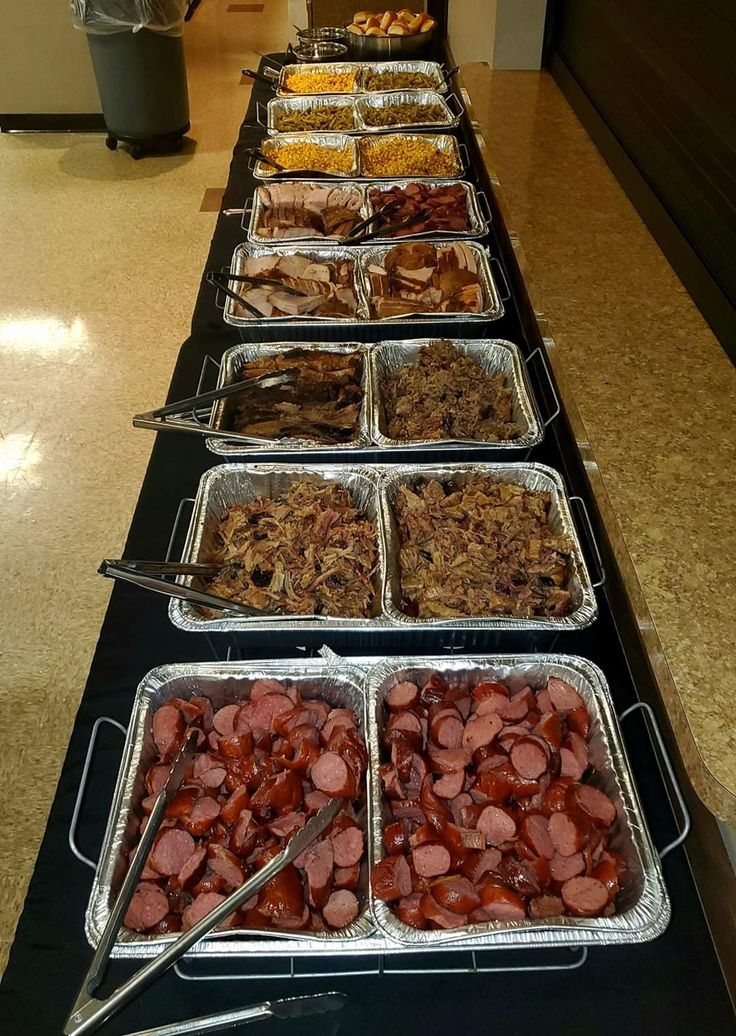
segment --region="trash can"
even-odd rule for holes
[[[181,150],[183,136],[190,127],[186,72],[182,36],[183,24],[188,5],[187,0],[70,0],[75,26],[86,33],[107,130],[106,144],[113,151],[120,140],[128,143],[133,157],[138,158],[154,150]]]

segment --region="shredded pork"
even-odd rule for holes
[[[214,561],[226,564],[208,586],[208,592],[258,608],[294,614],[311,614],[344,617],[367,617],[371,615],[374,596],[373,576],[377,563],[377,535],[375,525],[355,507],[348,489],[333,483],[297,482],[276,498],[261,497],[229,508],[219,524]]]
[[[399,488],[394,508],[400,543],[399,562],[403,612],[421,618],[445,618],[503,614],[521,617],[566,615],[572,603],[569,591],[571,542],[566,536],[553,533],[549,523],[550,495],[544,492],[531,491],[521,486],[494,482],[489,477],[477,476],[463,485],[443,484],[435,480]]]
[[[490,374],[474,358],[461,354],[450,341],[435,341],[421,349],[416,362],[395,369],[381,382],[389,437],[400,440],[468,439],[478,441],[507,441],[518,437],[521,431],[514,422],[511,391],[502,373]]]

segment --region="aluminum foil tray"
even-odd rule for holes
[[[418,72],[423,73],[433,79],[433,88],[436,92],[445,93],[449,89],[440,65],[434,61],[414,60],[396,60],[398,61],[375,62],[366,62],[361,65],[360,86],[360,93],[384,93],[388,91],[369,90],[366,85],[369,73],[382,72]]]
[[[515,691],[527,685],[537,688],[544,685],[551,675],[569,682],[582,696],[590,714],[590,761],[595,770],[590,782],[603,790],[616,804],[617,818],[612,828],[611,846],[625,855],[629,869],[613,916],[588,919],[569,916],[539,920],[529,919],[513,922],[492,921],[450,931],[420,931],[402,923],[385,904],[371,896],[374,918],[386,937],[411,950],[438,950],[473,939],[487,946],[512,948],[522,942],[537,948],[547,947],[645,942],[654,939],[666,929],[672,911],[659,860],[647,828],[604,675],[597,666],[580,657],[564,655],[539,655],[480,657],[389,658],[374,665],[368,673],[368,716],[371,764],[374,774],[381,760],[381,737],[385,714],[383,702],[387,691],[401,680],[421,681],[436,670],[452,684],[462,685],[487,679],[504,681]],[[382,844],[383,806],[380,780],[371,781],[372,813],[371,866],[375,865],[384,855]]]
[[[466,181],[414,177],[388,181],[382,180],[370,181],[365,184],[365,193],[366,215],[371,215],[376,210],[371,201],[371,190],[385,191],[395,187],[404,188],[412,183],[419,182],[430,187],[445,188],[451,185],[460,185],[465,188],[469,231],[436,231],[417,233],[404,233],[400,236],[384,233],[374,239],[375,243],[386,242],[399,243],[417,238],[425,240],[453,240],[483,237],[489,230],[489,221],[481,212],[479,196],[474,185]]]
[[[201,477],[182,557],[185,562],[204,561],[212,556],[216,529],[227,507],[263,496],[276,496],[298,481],[336,482],[349,490],[358,507],[374,522],[377,533],[378,564],[374,579],[374,598],[375,616],[371,618],[351,618],[316,616],[243,616],[225,612],[208,614],[198,605],[172,598],[169,603],[169,617],[176,627],[193,632],[234,632],[248,630],[311,630],[384,628],[390,624],[379,615],[387,564],[382,533],[378,487],[379,473],[370,466],[324,465],[253,465],[225,464],[210,469]],[[191,583],[193,576],[182,576],[180,582]]]
[[[354,707],[362,725],[366,707],[370,771],[378,765],[384,694],[401,679],[436,670],[453,679],[497,677],[519,687],[524,683],[541,684],[554,674],[568,681],[582,694],[591,715],[591,759],[597,770],[594,780],[616,803],[619,815],[614,828],[613,846],[626,854],[630,878],[619,898],[620,915],[593,919],[563,918],[468,927],[466,934],[453,938],[454,933],[407,930],[382,903],[372,903],[373,922],[363,913],[347,935],[326,933],[305,938],[302,933],[214,933],[188,952],[191,957],[241,958],[255,953],[272,957],[359,957],[364,955],[462,951],[630,943],[653,939],[667,927],[671,905],[635,787],[604,677],[595,665],[579,657],[561,655],[445,657],[358,658],[348,661],[298,660],[176,664],[155,669],[144,678],[137,691],[108,824],[86,914],[86,937],[96,946],[125,871],[125,853],[131,844],[144,794],[144,774],[154,755],[151,732],[152,711],[172,697],[206,694],[218,705],[245,698],[251,681],[261,677],[296,680],[306,698],[317,684],[329,702]],[[381,858],[382,806],[379,781],[370,780],[366,807],[368,860],[373,864]],[[122,930],[112,956],[143,958],[156,955],[173,936],[152,937]]]
[[[357,115],[357,127],[364,132],[373,134],[391,132],[402,129],[427,130],[435,128],[448,129],[458,125],[461,113],[452,111],[444,97],[437,90],[402,90],[393,92],[381,92],[365,93],[356,97],[354,102]],[[402,122],[384,126],[369,125],[364,116],[369,109],[385,108],[408,103],[439,106],[442,110],[437,120],[428,123]]]
[[[247,233],[248,240],[254,244],[279,248],[299,242],[308,242],[316,244],[339,243],[340,239],[334,236],[330,237],[312,232],[304,227],[303,235],[278,238],[268,237],[260,231],[263,221],[266,207],[257,188],[250,202],[250,206],[244,209],[242,224]],[[370,213],[367,207],[366,193],[363,185],[352,181],[328,182],[316,181],[298,181],[302,186],[323,189],[334,188],[352,195],[358,202],[358,212],[361,219],[367,218]],[[266,184],[265,187],[282,185],[295,182],[283,179],[271,184]]]
[[[322,246],[278,245],[278,255],[301,255],[319,262],[348,260],[353,266],[354,289],[357,301],[357,309],[355,317],[322,317],[312,314],[276,317],[258,317],[247,315],[240,316],[235,313],[235,301],[226,295],[223,313],[226,322],[234,326],[250,326],[256,323],[276,324],[295,323],[349,324],[368,319],[368,306],[363,294],[362,281],[356,260],[357,256],[354,247]],[[239,274],[243,273],[245,259],[274,255],[274,247],[242,243],[235,248],[231,263],[231,274]],[[231,291],[238,292],[239,282],[230,281],[228,285]]]
[[[289,78],[296,73],[332,72],[336,74],[354,71],[355,77],[352,89],[339,91],[336,93],[343,94],[351,94],[358,93],[361,88],[360,84],[362,64],[358,62],[332,62],[315,64],[305,63],[284,65],[281,70],[275,88],[278,97],[306,96],[311,97],[325,95],[325,90],[319,93],[301,94],[295,94],[289,87]]]
[[[350,111],[352,119],[352,127],[335,131],[325,130],[318,132],[333,132],[348,133],[361,131],[362,127],[357,117],[355,96],[350,95],[333,94],[335,95],[290,95],[271,99],[267,106],[266,126],[269,135],[285,132],[278,129],[278,118],[284,114],[310,111],[320,107],[333,107],[345,108]]]
[[[383,532],[388,563],[387,577],[384,582],[383,613],[396,625],[415,629],[476,629],[569,631],[588,627],[598,615],[597,602],[571,513],[563,480],[557,471],[545,465],[536,463],[496,464],[486,463],[456,464],[397,465],[385,470],[380,486]],[[571,580],[568,585],[572,598],[572,610],[569,615],[525,618],[492,614],[465,618],[422,619],[406,615],[400,608],[401,596],[399,562],[400,540],[392,508],[400,485],[435,479],[441,482],[451,481],[461,485],[478,475],[489,477],[495,481],[518,484],[530,490],[548,492],[551,497],[550,520],[552,529],[569,537],[573,544]]]
[[[464,232],[438,231],[404,234],[397,236],[387,232],[376,235],[372,244],[387,243],[395,244],[419,238],[431,241],[453,240],[482,237],[488,232],[489,220],[483,215],[480,205],[480,197],[473,184],[465,181],[433,180],[415,177],[400,180],[359,182],[353,181],[341,181],[334,183],[335,187],[349,192],[360,198],[360,218],[366,218],[373,213],[374,207],[370,201],[370,190],[385,190],[395,187],[403,188],[412,183],[419,182],[438,188],[459,184],[465,189],[469,230]],[[248,241],[254,244],[280,248],[301,242],[319,245],[336,242],[337,239],[309,233],[305,228],[304,236],[284,238],[270,238],[259,232],[265,208],[257,190],[244,209],[242,225],[247,234]],[[298,181],[305,185],[323,188],[329,185],[322,181]],[[290,182],[284,179],[277,182],[284,183]]]
[[[295,349],[318,352],[345,353],[360,352],[363,357],[362,381],[363,399],[358,421],[356,438],[347,443],[318,443],[311,440],[290,438],[272,439],[235,440],[231,441],[213,437],[206,440],[208,448],[216,454],[227,457],[242,456],[244,452],[253,453],[278,450],[286,453],[345,452],[369,448],[371,444],[370,426],[372,419],[372,383],[368,353],[365,343],[352,342],[343,344],[278,342],[266,344],[241,344],[230,348],[223,354],[217,388],[232,384],[239,380],[240,371],[245,363],[259,357],[290,352]],[[233,397],[215,402],[210,424],[219,430],[231,428],[230,415],[233,404]]]
[[[264,138],[260,146],[265,156],[276,160],[276,145],[291,142],[298,142],[314,144],[340,151],[348,151],[351,159],[351,168],[344,173],[333,173],[325,172],[325,178],[329,181],[354,178],[359,175],[360,161],[356,140],[360,139],[344,133],[330,132],[305,132],[301,133],[282,133]],[[253,174],[257,179],[268,180],[275,175],[280,175],[274,167],[258,159],[254,165]],[[315,171],[309,178],[319,179],[319,171]]]
[[[464,165],[457,138],[450,134],[409,132],[405,131],[397,132],[393,127],[391,132],[379,134],[371,133],[359,137],[349,138],[356,140],[358,147],[358,159],[361,177],[373,180],[396,180],[396,174],[390,174],[385,177],[364,172],[361,145],[369,146],[382,140],[386,140],[392,135],[401,140],[417,139],[434,144],[435,150],[444,153],[454,161],[455,170],[446,177],[439,177],[435,176],[425,177],[417,175],[412,176],[411,180],[454,180],[463,175],[464,171]]]
[[[322,697],[333,706],[352,708],[356,714],[360,731],[366,736],[364,674],[349,663],[337,665],[317,661],[294,660],[285,662],[201,663],[167,665],[150,671],[138,686],[104,840],[85,919],[86,936],[91,945],[97,946],[127,868],[128,853],[133,846],[142,814],[141,801],[146,795],[145,774],[158,756],[152,737],[152,712],[173,697],[189,698],[195,695],[207,695],[216,707],[248,699],[253,680],[266,677],[297,683],[304,698]],[[362,909],[354,922],[341,932],[311,933],[307,938],[303,932],[269,932],[235,929],[210,935],[189,951],[190,955],[205,956],[218,952],[223,943],[238,945],[240,953],[264,952],[263,945],[282,947],[295,941],[319,954],[327,943],[347,944],[353,939],[364,939],[375,930],[369,909],[367,853],[357,891]],[[147,935],[121,928],[112,956],[133,957],[154,955],[177,936]],[[367,835],[371,827],[369,795],[364,788],[358,819]]]
[[[478,275],[484,298],[484,308],[480,313],[427,311],[399,315],[380,319],[369,317],[374,323],[385,324],[400,322],[432,321],[439,323],[462,321],[496,320],[501,318],[505,311],[491,271],[488,253],[482,246],[472,241],[463,242],[472,252],[478,266]],[[393,244],[386,244],[361,248],[358,256],[358,271],[361,284],[361,293],[370,312],[370,301],[372,297],[369,275],[369,267],[374,264],[382,266],[384,258],[391,249],[401,242],[395,240]],[[435,248],[442,248],[442,242],[435,242]]]
[[[521,432],[518,438],[506,441],[482,441],[466,439],[399,440],[388,437],[382,386],[387,376],[401,367],[415,364],[420,351],[431,343],[432,339],[382,341],[371,350],[370,361],[372,373],[373,397],[371,411],[371,438],[381,449],[392,450],[414,448],[422,450],[452,447],[465,449],[469,446],[508,451],[531,448],[543,441],[544,429],[528,378],[526,367],[518,347],[504,340],[474,339],[452,340],[452,344],[459,353],[474,358],[490,374],[502,373],[512,393],[513,417]]]

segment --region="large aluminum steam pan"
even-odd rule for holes
[[[217,612],[172,597],[169,603],[169,615],[175,627],[194,632],[234,632],[246,630],[290,630],[298,633],[307,630],[351,629],[362,630],[389,626],[389,622],[381,617],[380,612],[386,564],[381,528],[377,470],[366,466],[328,465],[225,464],[209,469],[201,478],[182,557],[185,562],[207,561],[212,556],[217,528],[226,510],[231,506],[261,497],[275,497],[297,482],[334,482],[348,489],[357,507],[375,524],[378,561],[374,577],[373,618],[353,618],[317,616],[269,615],[248,617],[225,611]],[[179,581],[190,584],[194,577],[185,575]]]
[[[339,238],[318,233],[312,228],[300,228],[300,234],[280,237],[269,236],[262,231],[265,214],[268,210],[261,193],[262,190],[269,191],[288,186],[292,181],[280,180],[263,185],[256,190],[244,209],[242,225],[247,232],[248,240],[257,245],[265,245],[277,248],[297,242],[311,242],[318,245],[333,242],[341,243]],[[366,197],[363,185],[355,182],[343,181],[336,183],[321,181],[298,181],[300,186],[314,192],[310,195],[313,205],[316,192],[334,189],[344,192],[354,201],[356,213],[361,220],[370,215],[366,205]]]
[[[594,621],[598,613],[597,601],[570,509],[564,482],[558,472],[546,465],[535,463],[492,464],[493,463],[400,465],[385,469],[380,485],[382,518],[388,568],[384,582],[383,612],[394,624],[416,630],[437,628],[448,629],[511,629],[565,631],[585,628]],[[401,608],[400,559],[401,544],[393,507],[400,486],[434,480],[461,485],[478,476],[488,477],[497,482],[515,483],[533,491],[547,492],[551,496],[550,523],[552,530],[568,537],[572,543],[571,576],[567,587],[572,596],[572,610],[565,616],[536,616],[527,618],[489,613],[473,617],[428,619],[408,616]]]
[[[659,861],[647,828],[604,675],[595,664],[576,656],[543,654],[489,657],[388,658],[372,667],[368,675],[368,719],[372,770],[375,775],[383,757],[381,739],[386,710],[383,703],[388,690],[400,681],[423,682],[436,671],[452,685],[466,686],[486,680],[500,680],[514,691],[528,685],[539,689],[553,675],[571,684],[582,697],[590,715],[589,751],[593,775],[589,781],[607,794],[616,805],[617,817],[611,830],[611,847],[625,856],[628,868],[613,916],[589,918],[566,916],[537,920],[529,918],[513,922],[490,921],[452,930],[417,930],[401,922],[386,904],[371,896],[374,916],[381,931],[389,938],[412,950],[439,950],[473,939],[475,945],[514,947],[521,943],[542,947],[636,943],[655,939],[668,925],[671,908]],[[371,865],[383,858],[383,804],[380,779],[371,782],[372,814]]]
[[[393,323],[403,321],[425,321],[446,322],[490,320],[500,319],[504,313],[504,306],[500,296],[491,270],[488,251],[474,241],[456,242],[464,246],[472,252],[477,266],[477,276],[480,284],[483,300],[481,312],[462,312],[458,311],[442,312],[434,310],[399,314],[394,316],[380,318],[371,316],[368,318],[378,323]],[[370,280],[370,266],[384,267],[386,255],[401,242],[397,241],[393,244],[385,244],[360,248],[357,265],[359,274],[361,295],[366,301],[370,314],[373,295]],[[435,249],[448,248],[451,242],[434,242]]]
[[[279,96],[270,100],[267,105],[266,126],[269,135],[287,132],[311,132],[310,127],[301,126],[293,130],[280,130],[279,125],[280,117],[287,114],[294,114],[299,115],[318,108],[340,108],[348,111],[351,123],[350,127],[334,129],[324,128],[313,130],[317,132],[338,132],[343,133],[360,132],[362,128],[357,117],[354,97],[350,95],[291,95],[284,97]]]
[[[367,93],[388,92],[382,89],[368,87],[370,76],[379,73],[389,72],[393,73],[412,72],[425,74],[431,81],[431,86],[426,88],[443,93],[448,90],[447,81],[438,62],[421,60],[399,60],[395,61],[375,62],[366,62],[362,64],[360,78],[360,92]]]
[[[207,439],[207,446],[212,452],[225,457],[241,456],[245,453],[272,452],[276,450],[287,454],[336,452],[342,453],[371,447],[370,425],[372,421],[372,389],[368,350],[364,343],[308,343],[280,342],[264,344],[242,344],[232,347],[225,352],[222,358],[217,388],[233,384],[240,379],[240,373],[245,363],[260,357],[287,354],[293,350],[336,353],[361,353],[363,362],[361,383],[363,394],[355,437],[350,441],[328,443],[296,438],[237,440],[230,441],[215,437]],[[231,428],[231,416],[235,397],[216,401],[212,412],[211,425],[222,432]]]
[[[367,133],[382,133],[405,129],[419,130],[436,128],[441,129],[453,128],[459,124],[461,109],[454,113],[445,99],[437,90],[402,90],[394,92],[365,93],[355,98],[355,106],[357,113],[358,128]],[[400,122],[384,125],[372,125],[365,116],[372,109],[384,109],[403,104],[431,105],[440,109],[438,117],[430,122]]]
[[[359,92],[362,66],[360,62],[333,62],[327,63],[311,64],[307,63],[297,64],[290,64],[282,66],[275,88],[277,96],[282,97],[305,96],[317,96],[331,93],[342,94],[353,94]],[[332,91],[321,88],[305,93],[301,93],[290,86],[291,82],[296,74],[313,75],[319,73],[346,74],[352,77],[352,83],[345,88]]]
[[[286,323],[352,323],[368,319],[368,308],[362,293],[362,281],[358,272],[357,254],[354,247],[286,245],[278,245],[279,256],[298,255],[306,257],[318,262],[331,262],[346,261],[351,265],[353,277],[353,289],[357,303],[356,316],[320,316],[312,313],[274,317],[254,316],[243,309],[243,315],[236,312],[237,303],[229,296],[225,297],[224,310],[224,320],[234,326],[250,326],[255,323],[281,324]],[[273,246],[264,246],[242,243],[234,251],[231,264],[231,273],[237,275],[244,273],[245,261],[250,258],[272,257],[276,254]],[[237,295],[240,282],[230,281],[228,287]]]
[[[382,341],[371,350],[370,359],[372,374],[371,438],[382,450],[419,449],[424,450],[451,447],[484,447],[499,450],[529,449],[541,442],[544,434],[543,424],[530,386],[525,364],[518,346],[504,340],[474,339],[451,340],[457,353],[474,358],[488,374],[494,375],[501,373],[511,391],[514,421],[520,429],[520,435],[515,439],[500,441],[485,441],[466,439],[395,439],[388,435],[384,401],[383,385],[388,377],[400,368],[415,364],[422,349],[429,345],[433,339]]]
[[[283,133],[265,138],[261,143],[261,150],[266,157],[279,161],[277,147],[283,144],[312,144],[339,152],[347,152],[350,160],[350,168],[344,172],[332,172],[325,170],[313,170],[308,174],[311,179],[319,179],[321,173],[329,180],[351,179],[360,175],[360,158],[357,146],[357,138],[344,133],[332,132],[310,132]],[[268,180],[277,175],[281,175],[278,169],[257,158],[252,173],[257,179]],[[295,169],[293,175],[299,177],[299,170]],[[285,174],[290,172],[286,169]]]
[[[152,735],[152,718],[155,710],[175,696],[187,700],[199,694],[210,698],[215,708],[249,699],[251,683],[260,678],[276,679],[297,685],[304,699],[322,698],[334,707],[348,707],[355,712],[361,732],[365,735],[365,698],[362,671],[347,663],[338,666],[316,661],[295,660],[282,662],[258,662],[223,664],[191,663],[165,665],[147,673],[137,690],[114,796],[85,919],[86,936],[93,947],[98,944],[126,871],[129,854],[136,844],[139,823],[143,815],[142,800],[147,794],[144,776],[159,756]],[[341,932],[313,932],[307,937],[303,931],[252,931],[237,929],[212,933],[190,950],[189,955],[204,956],[220,953],[224,941],[231,953],[235,944],[241,953],[264,953],[290,946],[293,941],[319,954],[327,944],[338,942],[341,946],[370,935],[374,929],[368,905],[368,872],[366,852],[357,893],[362,908],[357,919]],[[121,927],[113,956],[137,957],[155,955],[177,935],[141,934]],[[370,829],[369,800],[364,787],[358,819],[367,835]]]

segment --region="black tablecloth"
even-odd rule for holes
[[[503,1033],[610,1033],[654,1031],[716,1034],[734,1032],[734,1020],[683,850],[667,859],[664,873],[673,899],[673,918],[667,933],[655,942],[639,946],[594,948],[580,970],[482,975],[425,975],[239,982],[186,982],[171,972],[104,1028],[104,1033],[120,1033],[270,997],[336,988],[351,994],[343,1012],[289,1023],[266,1022],[263,1032],[290,1025],[301,1034],[345,1033],[485,1034],[501,1026]],[[168,621],[165,598],[119,584],[113,591],[0,994],[0,1031],[6,1034],[59,1034],[91,956],[82,925],[93,873],[73,857],[67,845],[67,833],[92,724],[102,714],[127,723],[135,688],[148,669],[168,662],[208,660],[224,653],[224,642],[176,631]],[[155,443],[124,553],[129,558],[162,558],[179,499],[194,495],[201,472],[218,461],[197,437],[161,434]],[[224,324],[208,285],[201,285],[189,338],[182,347],[170,387],[170,401],[194,393],[203,361],[240,340],[240,333]],[[121,734],[105,726],[93,762],[78,838],[82,852],[97,856],[120,758]],[[601,617],[592,630],[567,638],[563,648],[592,657],[605,667],[620,708],[635,696],[618,626],[603,603]],[[671,821],[647,740],[635,725],[626,737],[651,827],[660,845],[671,833]],[[243,125],[236,145],[223,207],[241,207],[254,188],[244,149],[258,140],[262,133]],[[562,469],[571,485],[587,494],[580,464],[561,421],[535,456]],[[328,638],[332,648],[349,653],[440,650],[444,646],[435,635],[422,640],[390,637],[370,642],[346,636]],[[237,217],[219,216],[206,268],[228,265],[233,249],[244,237]],[[295,656],[293,638],[252,635],[236,643],[243,657]],[[507,318],[479,333],[510,338],[529,350],[515,307],[509,304]],[[498,649],[498,637],[477,635],[463,644],[476,651]],[[520,636],[503,639],[503,650],[531,650],[539,640]],[[109,979],[114,984],[136,969],[131,961],[115,961]],[[260,326],[258,334],[271,340],[302,336]],[[264,86],[255,85],[247,120],[254,117],[256,99],[266,100]],[[387,335],[379,329],[362,328],[359,337],[374,340]],[[418,337],[415,328],[392,329],[391,337]],[[497,256],[501,225],[487,243]],[[520,954],[512,963],[530,966],[530,954]],[[452,334],[479,335],[472,325]],[[317,648],[322,639],[312,638],[307,648]],[[119,555],[119,545],[110,543],[110,554]]]

